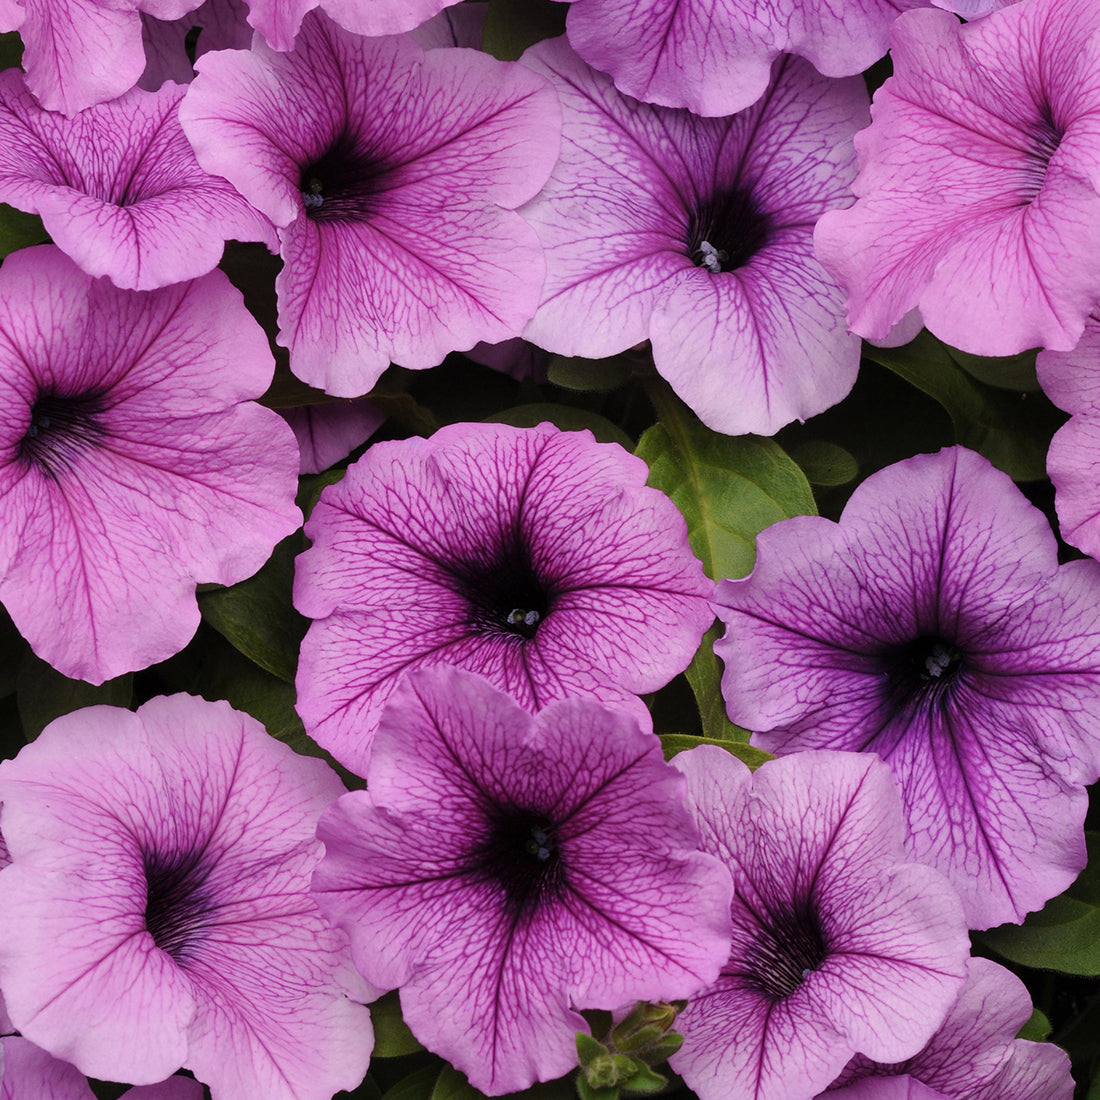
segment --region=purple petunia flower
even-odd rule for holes
[[[142,15],[142,28],[146,67],[138,83],[139,87],[152,91],[158,89],[166,80],[186,85],[194,78],[194,71],[187,50],[187,37],[196,28],[199,34],[192,49],[196,58],[216,49],[249,49],[253,33],[247,22],[249,8],[245,0],[203,0],[200,6],[178,19],[164,20]]]
[[[945,872],[962,895],[971,927],[981,928],[1022,918],[1070,885],[1086,861],[1082,824],[1088,801],[1083,787],[1100,773],[1100,566],[1087,560],[1058,565],[1056,541],[1045,518],[1003,474],[974,452],[956,448],[904,461],[871,476],[854,491],[838,524],[815,516],[783,521],[759,534],[757,564],[750,578],[720,582],[715,603],[729,630],[715,648],[725,661],[723,689],[731,719],[759,732],[753,742],[773,753],[831,747],[877,752],[890,764],[907,809],[910,854]]]
[[[947,343],[979,355],[1008,355],[1037,346],[1069,351],[1077,342],[1100,285],[1100,6],[1093,0],[1029,0],[965,26],[944,11],[907,12],[894,26],[892,55],[894,74],[875,95],[872,126],[855,140],[862,170],[853,187],[860,200],[850,209],[826,214],[815,232],[818,255],[849,291],[848,316],[854,332],[881,339],[905,313],[918,306],[927,328]]]
[[[14,861],[0,873],[0,978],[12,1019],[25,1037],[93,1077],[145,1084],[160,1081],[182,1064],[210,1086],[215,1100],[328,1100],[336,1090],[355,1088],[365,1073],[372,1040],[368,1012],[344,995],[351,975],[345,938],[327,927],[307,890],[321,852],[314,833],[320,814],[344,789],[322,761],[298,756],[228,704],[182,695],[151,700],[135,713],[112,707],[91,707],[57,719],[14,760],[0,764],[3,827]]]
[[[347,767],[362,774],[383,705],[404,671],[424,664],[453,663],[480,673],[532,711],[568,694],[593,695],[612,702],[661,687],[688,664],[713,616],[706,599],[712,588],[689,547],[683,518],[667,496],[645,486],[647,466],[615,444],[597,444],[588,432],[562,432],[547,424],[528,430],[497,424],[455,424],[430,437],[374,444],[337,485],[325,489],[305,528],[313,547],[298,558],[293,601],[300,612],[315,619],[303,643],[297,678],[298,708],[311,735]]]
[[[70,1064],[55,1058],[26,1039],[11,1037],[2,1039],[0,1061],[0,1100],[97,1100],[85,1076]],[[194,1079],[174,1075],[160,1083],[132,1088],[122,1093],[119,1100],[203,1100],[203,1086]]]
[[[481,678],[462,669],[443,667],[413,671],[393,695],[381,722],[366,777],[369,791],[344,796],[324,815],[318,830],[327,850],[312,885],[322,912],[350,934],[355,963],[373,985],[399,988],[403,1016],[419,1039],[467,1074],[473,1086],[494,1096],[560,1075],[576,1064],[575,1031],[588,1029],[578,1008],[614,1009],[630,1001],[688,997],[713,979],[729,948],[729,876],[717,860],[696,851],[698,837],[683,804],[684,782],[663,760],[658,740],[630,713],[587,698],[560,700],[533,717]]]
[[[269,222],[246,202],[227,181],[201,170],[175,116],[185,88],[169,84],[154,94],[137,89],[110,103],[89,108],[70,121],[40,108],[27,90],[21,73],[14,69],[0,73],[0,201],[40,215],[52,240],[88,274],[109,277],[117,286],[145,291],[204,275],[218,264],[227,238],[278,245]]]
[[[1056,490],[1056,506],[1061,534],[1066,541],[1096,558],[1100,558],[1100,312],[1095,311],[1088,317],[1082,337],[1074,350],[1066,352],[1041,351],[1036,360],[1039,383],[1053,402],[1073,416],[1053,437],[1047,456],[1047,470]]]
[[[85,275],[51,245],[12,253],[0,269],[0,600],[37,654],[67,676],[98,682],[167,658],[185,646],[199,624],[195,582],[236,583],[258,570],[278,541],[296,528],[301,516],[294,504],[298,456],[291,430],[275,413],[252,403],[270,383],[274,366],[265,335],[245,310],[240,295],[218,270],[192,282],[146,293],[128,292]]]
[[[1022,982],[1012,973],[988,959],[971,958],[967,980],[943,1024],[925,1048],[912,1058],[892,1065],[879,1065],[863,1057],[854,1058],[832,1087],[849,1086],[859,1080],[882,1082],[903,1078],[916,1082],[951,1100],[1071,1100],[1074,1090],[1068,1055],[1056,1046],[1015,1038],[1032,1013],[1031,998]],[[869,1085],[864,1092],[850,1088],[823,1093],[817,1100],[855,1100],[856,1096],[884,1100],[895,1095],[905,1097],[905,1092],[877,1091]]]
[[[699,119],[688,112],[641,105],[616,91],[607,77],[586,67],[561,39],[533,46],[522,60],[555,83],[564,111],[562,156],[542,194],[523,209],[546,249],[547,277],[539,310],[524,335],[549,350],[600,359],[650,338],[657,369],[708,426],[720,432],[772,434],[787,422],[816,414],[842,399],[855,381],[860,342],[845,329],[842,292],[812,256],[813,225],[823,212],[850,201],[849,185],[855,171],[851,137],[866,120],[866,91],[860,78],[837,82],[820,76],[804,61],[783,60],[765,96],[755,107],[731,118]]]
[[[134,86],[142,75],[146,63],[142,37],[142,14],[168,21],[179,18],[200,5],[203,0],[21,0],[18,4],[10,0],[0,5],[0,31],[18,30],[25,46],[23,58],[27,84],[43,107],[71,116],[87,107],[117,98]]]
[[[356,448],[363,444],[381,425],[387,417],[376,406],[365,400],[324,403],[279,410],[280,414],[293,429],[300,451],[299,472],[303,474],[320,473],[345,458]]]
[[[180,110],[181,121],[203,166],[227,178],[279,227],[284,266],[277,280],[281,342],[290,349],[290,367],[301,379],[337,395],[366,394],[391,359],[414,370],[437,365],[448,352],[518,336],[535,310],[545,269],[535,233],[513,209],[532,197],[546,180],[559,148],[559,109],[551,87],[523,67],[464,49],[423,50],[410,36],[361,39],[314,13],[307,18],[293,53],[277,55],[257,40],[251,53],[229,51],[205,56]]]
[[[818,751],[766,763],[755,774],[724,749],[705,745],[674,757],[673,764],[686,775],[693,814],[701,831],[703,850],[719,857],[731,870],[734,884],[732,948],[716,984],[692,1000],[676,1024],[686,1041],[670,1063],[702,1100],[798,1100],[827,1087],[856,1051],[886,1063],[912,1057],[927,1043],[955,999],[964,978],[969,944],[958,899],[943,877],[929,867],[905,861],[903,813],[888,769],[874,757]]]

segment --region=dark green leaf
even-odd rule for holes
[[[575,1083],[579,1100],[617,1100],[620,1094],[618,1086],[596,1087],[591,1086],[581,1073],[577,1078]]]
[[[435,1083],[439,1073],[438,1069],[434,1066],[429,1066],[415,1072],[395,1084],[384,1093],[383,1100],[432,1100]]]
[[[49,240],[40,218],[36,215],[23,212],[0,202],[0,259],[17,250],[45,242]]]
[[[517,406],[503,411],[487,418],[486,422],[508,424],[519,427],[532,427],[544,422],[549,422],[564,431],[590,430],[597,441],[618,443],[629,451],[634,451],[634,442],[615,424],[596,413],[583,409],[552,403],[538,403]]]
[[[864,347],[866,357],[886,367],[935,399],[951,415],[956,441],[977,451],[1017,481],[1037,480],[1045,477],[1045,461],[1050,437],[1066,418],[1040,393],[1019,393],[996,388],[979,381],[956,361],[954,352],[925,330],[911,343],[899,348]]]
[[[1006,925],[975,935],[980,942],[1014,963],[1081,976],[1100,976],[1100,833],[1086,833],[1089,857],[1088,864],[1075,883],[1063,894],[1051,900],[1041,911],[1029,915],[1022,926]]]
[[[13,31],[0,34],[0,69],[20,67],[23,53],[23,43],[18,32]]]
[[[846,449],[836,444],[822,440],[811,440],[801,444],[791,452],[791,458],[798,464],[811,484],[826,487],[833,487],[847,484],[857,478],[859,473],[859,464],[855,457]]]
[[[470,1085],[465,1076],[449,1066],[445,1066],[439,1075],[431,1095],[431,1100],[481,1100],[484,1094]]]
[[[399,1057],[424,1049],[406,1025],[401,1014],[398,992],[392,991],[370,1005],[370,1010],[375,1036],[375,1040],[372,1057],[383,1058]]]
[[[501,60],[515,60],[530,46],[538,41],[563,34],[565,29],[566,5],[549,0],[490,0],[483,32],[482,49]]]
[[[965,370],[980,382],[992,387],[1017,391],[1038,392],[1040,388],[1036,372],[1037,349],[1006,357],[981,357],[948,347],[951,357]]]
[[[305,542],[299,530],[279,543],[267,563],[253,576],[231,587],[220,587],[200,594],[198,600],[202,617],[243,654],[266,671],[288,682],[293,682],[297,666],[299,646],[310,623],[293,608],[291,601],[295,556],[305,548]]]
[[[299,488],[296,498],[296,503],[307,520],[325,488],[342,480],[345,474],[345,469],[337,467],[318,474],[302,475],[299,479]]]
[[[382,1100],[383,1093],[369,1073],[360,1085],[350,1092],[337,1093],[335,1100]]]
[[[645,1065],[640,1065],[634,1074],[623,1080],[621,1088],[629,1094],[652,1094],[658,1092],[667,1084],[667,1080],[664,1076]]]
[[[774,441],[755,436],[725,437],[705,427],[662,383],[651,387],[660,421],[644,433],[635,452],[650,465],[649,484],[670,495],[686,519],[691,547],[712,579],[742,577],[751,571],[755,556],[756,533],[784,518],[816,512],[812,491],[802,471]]]
[[[124,707],[131,705],[133,691],[133,674],[126,674],[97,686],[81,680],[69,679],[38,658],[28,647],[22,658],[17,678],[17,700],[19,713],[26,739],[31,741],[55,718],[84,707],[102,704]]]
[[[1036,1008],[1029,1019],[1019,1031],[1017,1037],[1023,1039],[1038,1042],[1046,1041],[1050,1036],[1052,1028],[1049,1020],[1043,1012]]]
[[[551,384],[567,389],[583,392],[609,392],[623,385],[630,377],[633,367],[632,360],[622,356],[598,360],[554,355],[550,359],[546,378]]]
[[[18,672],[24,653],[28,647],[5,610],[0,606],[0,698],[4,698],[15,692]]]
[[[721,634],[721,628],[716,626],[705,632],[699,648],[685,672],[698,706],[701,727],[706,738],[728,741],[748,742],[750,733],[732,723],[728,717],[724,698],[721,691],[722,664],[713,648],[714,643]]]
[[[754,770],[762,764],[774,758],[771,755],[746,743],[682,734],[661,734],[660,738],[664,755],[667,761],[680,752],[705,744],[715,745],[724,749],[741,760]]]

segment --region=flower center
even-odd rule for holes
[[[767,243],[771,228],[769,220],[759,209],[750,190],[742,188],[731,188],[717,192],[690,213],[687,235],[687,252],[695,263],[713,273],[736,270],[750,261]]]
[[[769,914],[766,922],[761,925],[749,951],[744,977],[749,987],[777,1002],[792,995],[821,964],[828,955],[816,910],[808,901]]]
[[[19,457],[37,466],[50,477],[56,477],[71,466],[80,453],[96,445],[106,433],[98,421],[103,408],[102,397],[97,393],[62,395],[47,391],[38,395],[30,411],[30,420],[24,436],[19,444]]]
[[[146,886],[145,924],[156,945],[178,962],[182,961],[200,933],[211,910],[204,888],[207,871],[201,852],[189,852],[165,856],[155,853],[146,853],[143,858]]]
[[[492,823],[488,839],[478,854],[478,864],[490,876],[502,885],[513,912],[519,915],[529,912],[558,890],[563,871],[554,823],[546,816],[518,809],[500,809]]]
[[[307,216],[316,222],[365,221],[377,210],[378,182],[387,170],[387,166],[360,145],[358,141],[345,131],[320,156],[302,169],[299,187]]]
[[[535,637],[541,623],[551,611],[551,594],[536,572],[525,549],[517,538],[514,544],[505,548],[492,561],[467,564],[457,570],[459,583],[470,604],[472,629],[479,634],[531,639]]]
[[[896,707],[903,708],[917,704],[945,704],[950,698],[965,667],[965,654],[957,645],[939,636],[925,635],[893,650],[883,656],[886,689],[890,700]]]
[[[1020,195],[1020,205],[1028,205],[1037,197],[1042,188],[1051,158],[1057,150],[1064,135],[1063,129],[1055,122],[1050,105],[1045,103],[1041,108],[1039,121],[1032,129],[1032,139],[1030,147],[1025,151],[1026,158]]]

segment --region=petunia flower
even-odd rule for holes
[[[385,414],[367,400],[351,402],[335,402],[280,409],[279,413],[293,429],[300,451],[299,472],[303,474],[320,473],[346,457],[374,434],[385,420]]]
[[[372,1040],[368,1012],[345,996],[351,974],[345,938],[328,928],[308,893],[309,879],[321,854],[315,831],[320,812],[344,791],[334,773],[322,761],[298,756],[228,704],[181,695],[150,700],[135,713],[112,707],[91,707],[58,718],[0,770],[3,826],[14,862],[0,873],[0,978],[12,1019],[24,1037],[93,1077],[151,1085],[183,1065],[210,1086],[215,1100],[329,1100],[336,1090],[355,1088],[365,1073]]]
[[[293,434],[276,414],[249,401],[267,389],[274,366],[265,335],[245,310],[240,295],[217,270],[195,281],[145,293],[123,291],[86,275],[52,245],[11,253],[0,268],[0,600],[37,654],[67,676],[98,682],[167,658],[185,646],[199,624],[195,582],[236,583],[258,570],[276,544],[301,522],[294,501],[298,456]]]
[[[528,430],[497,424],[455,424],[429,438],[377,443],[322,495],[304,530],[314,545],[297,559],[294,605],[314,621],[303,642],[297,678],[298,709],[311,736],[353,771],[362,772],[383,705],[403,672],[424,664],[451,663],[479,672],[531,710],[568,695],[592,695],[614,702],[661,687],[688,664],[713,616],[706,599],[712,588],[688,545],[684,520],[667,496],[645,486],[647,466],[615,444],[597,444],[588,432],[562,432],[547,424]]]
[[[870,338],[882,338],[903,315],[917,306],[929,330],[949,344],[979,355],[1010,355],[1038,345],[1066,352],[1076,345],[1100,285],[1100,11],[1094,0],[1029,0],[964,26],[946,11],[909,11],[895,23],[892,42],[893,75],[875,95],[872,126],[856,139],[861,171],[853,187],[859,199],[851,209],[826,213],[815,232],[818,256],[850,292],[847,311],[852,330]]]
[[[1055,500],[1061,535],[1069,543],[1095,558],[1100,558],[1100,311],[1094,310],[1087,320],[1082,338],[1074,349],[1068,352],[1042,351],[1036,361],[1039,383],[1053,402],[1072,415],[1070,420],[1053,436],[1047,456],[1047,470],[1056,491]]]
[[[778,754],[819,747],[877,752],[891,767],[905,803],[911,856],[942,870],[961,893],[971,928],[1020,920],[1070,885],[1086,862],[1083,821],[1088,802],[1084,786],[1100,775],[1100,566],[1088,560],[1058,565],[1056,540],[1045,518],[1002,473],[972,451],[955,448],[898,463],[869,477],[854,491],[838,523],[814,516],[782,521],[759,534],[756,569],[747,579],[720,582],[715,607],[729,629],[715,648],[726,664],[722,687],[731,719],[757,732],[753,743]]]
[[[884,1063],[915,1056],[940,1025],[964,981],[969,943],[958,899],[942,876],[930,868],[907,860],[903,845],[905,822],[889,770],[873,756],[822,752],[806,753],[764,764],[755,774],[723,748],[704,746],[676,756],[671,763],[687,776],[690,808],[702,834],[702,849],[723,860],[734,878],[732,947],[717,982],[692,1000],[676,1022],[686,1041],[669,1062],[701,1100],[797,1100],[825,1089],[857,1051]]]
[[[545,269],[534,231],[512,209],[532,197],[546,180],[559,148],[559,111],[553,90],[524,67],[460,48],[424,50],[409,36],[368,39],[349,34],[319,14],[308,16],[292,53],[277,54],[257,40],[251,53],[228,51],[204,56],[181,108],[180,118],[204,168],[225,177],[279,228],[284,266],[277,279],[280,341],[290,349],[290,367],[302,380],[341,396],[365,395],[391,360],[415,370],[436,365],[451,351],[518,336],[535,309]]]
[[[918,1054],[897,1064],[881,1065],[861,1056],[854,1058],[828,1092],[822,1093],[817,1100],[886,1100],[895,1094],[883,1086],[881,1093],[868,1085],[863,1091],[854,1088],[855,1081],[887,1082],[901,1077],[919,1083],[950,1100],[1072,1100],[1074,1087],[1068,1055],[1052,1043],[1038,1043],[1015,1038],[1032,1013],[1031,998],[1022,982],[1013,973],[985,958],[970,959],[967,980],[942,1026]]]
[[[841,81],[822,78],[803,60],[780,61],[766,95],[756,106],[731,118],[701,119],[685,111],[642,105],[616,91],[608,77],[586,67],[560,39],[541,43],[524,53],[523,62],[551,79],[561,98],[564,113],[562,155],[544,191],[522,210],[546,248],[547,276],[539,308],[524,336],[551,351],[594,358],[609,356],[650,338],[656,368],[708,426],[720,432],[772,434],[783,425],[820,412],[842,399],[855,381],[860,343],[844,327],[842,292],[812,256],[813,225],[825,211],[848,203],[855,168],[851,137],[866,120],[867,96],[860,78]]]
[[[28,86],[43,108],[72,116],[87,107],[116,98],[131,89],[141,77],[146,64],[142,36],[142,14],[165,20],[174,20],[197,8],[203,0],[6,0],[0,7],[0,31],[19,30],[24,46],[23,62]]]
[[[142,15],[142,30],[146,67],[137,85],[147,90],[157,90],[166,80],[186,85],[194,78],[194,70],[187,49],[187,36],[197,29],[198,36],[193,45],[193,54],[196,58],[216,49],[247,49],[251,45],[253,33],[247,22],[249,8],[246,0],[204,0],[197,8],[177,19],[167,20]]]
[[[206,174],[199,166],[175,116],[185,88],[170,84],[153,93],[137,89],[110,103],[86,109],[71,121],[39,107],[27,89],[20,71],[13,69],[0,73],[0,201],[39,215],[54,242],[91,276],[106,276],[122,288],[148,290],[202,276],[218,265],[226,239],[266,241],[274,250],[277,243],[270,223],[247,204],[226,180]]]
[[[476,674],[442,666],[414,671],[400,685],[385,709],[366,776],[369,791],[342,797],[323,817],[318,832],[327,849],[312,885],[321,910],[350,936],[355,964],[372,985],[399,988],[403,1016],[418,1039],[466,1073],[475,1087],[494,1096],[563,1074],[576,1064],[575,1032],[589,1030],[578,1008],[614,1009],[630,1001],[685,998],[712,981],[728,950],[730,878],[718,861],[697,851],[697,837],[684,806],[684,783],[663,760],[658,741],[632,713],[589,699],[558,700],[533,717]]]
[[[3,1052],[0,1061],[3,1071],[0,1075],[0,1100],[97,1100],[86,1077],[70,1064],[55,1058],[26,1039],[10,1036],[0,1041]],[[161,1083],[131,1088],[122,1093],[118,1100],[203,1100],[203,1086],[194,1079],[174,1075]]]

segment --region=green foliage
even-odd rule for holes
[[[1039,1042],[1049,1039],[1052,1029],[1049,1019],[1043,1012],[1036,1008],[1029,1019],[1019,1031],[1017,1037],[1023,1039]]]
[[[23,654],[17,677],[16,688],[19,714],[26,740],[31,741],[54,719],[82,707],[103,704],[124,707],[130,706],[133,694],[133,674],[126,674],[97,686],[83,681],[66,677],[38,658],[28,647]]]
[[[16,209],[6,204],[0,203],[0,258],[20,249],[49,241],[48,236],[39,217]]]
[[[634,442],[623,430],[606,418],[586,409],[552,403],[532,403],[513,407],[488,417],[487,422],[503,423],[519,427],[532,427],[544,422],[550,423],[564,431],[590,430],[598,442],[617,443],[629,451],[634,451]]]
[[[392,991],[370,1005],[370,1010],[375,1036],[372,1058],[390,1058],[403,1056],[424,1049],[404,1022],[401,1012],[399,999],[397,991]]]
[[[554,0],[490,0],[484,28],[482,46],[485,51],[502,60],[515,60],[530,46],[543,39],[564,34],[567,6]]]
[[[1015,963],[1080,976],[1100,976],[1100,833],[1090,831],[1086,836],[1089,858],[1086,868],[1066,892],[1048,902],[1043,909],[1028,916],[1022,926],[1006,925],[975,935],[982,944]]]
[[[438,1068],[433,1065],[418,1070],[404,1078],[388,1089],[383,1095],[382,1100],[433,1100],[435,1083],[439,1073]]]
[[[753,770],[774,757],[769,753],[750,745],[745,741],[741,741],[683,734],[661,734],[660,738],[665,759],[669,760],[679,753],[703,744],[715,745],[724,749],[741,760]]]
[[[725,701],[721,691],[722,664],[713,647],[721,632],[721,628],[715,625],[705,633],[699,648],[685,672],[697,704],[704,738],[725,742],[748,742],[750,733],[730,721],[727,715]]]
[[[549,383],[563,388],[583,392],[608,392],[621,386],[630,378],[634,362],[626,356],[617,356],[601,360],[594,360],[577,357],[567,357],[556,355],[550,358],[547,375]]]
[[[791,457],[802,470],[811,485],[831,488],[852,482],[859,476],[859,463],[853,454],[837,444],[822,440],[809,440],[792,450]]]
[[[976,450],[1018,482],[1045,478],[1045,460],[1050,437],[1066,418],[1041,393],[1015,392],[987,384],[976,377],[978,357],[967,357],[968,367],[960,365],[959,354],[924,330],[911,343],[898,348],[865,347],[865,357],[889,369],[936,400],[951,416],[956,442]],[[1005,376],[1019,382],[1021,373],[1018,363]],[[987,359],[982,373],[988,378],[992,370]]]
[[[758,532],[782,519],[797,515],[817,513],[812,492],[803,472],[775,441],[755,436],[725,437],[706,428],[671,392],[664,383],[655,383],[650,390],[658,410],[660,421],[644,433],[635,451],[650,467],[649,484],[665,492],[676,504],[686,520],[690,545],[712,579],[742,577],[751,571],[755,558],[755,538]]]
[[[237,649],[262,669],[289,683],[294,681],[300,644],[309,624],[293,607],[291,602],[295,556],[306,547],[302,532],[298,531],[279,543],[267,563],[253,576],[231,587],[217,587],[199,594],[198,600],[202,617]]]

